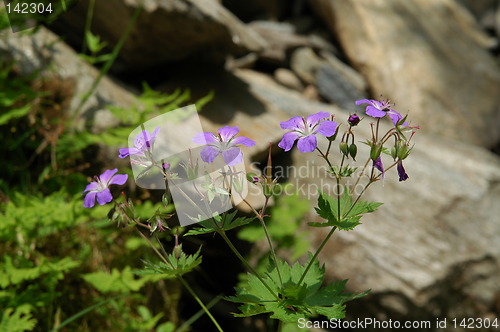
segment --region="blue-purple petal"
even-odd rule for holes
[[[227,150],[223,151],[222,152],[222,156],[225,163],[229,166],[233,166],[242,162],[243,158],[243,155],[240,149],[236,147],[234,147]]]
[[[400,115],[397,111],[390,109],[387,113],[391,119],[394,125],[398,125],[396,124],[403,118],[401,114]]]
[[[128,175],[126,174],[115,174],[117,175],[113,176],[108,184],[108,186],[112,184],[121,185],[125,184],[128,178]]]
[[[287,132],[283,137],[281,141],[278,143],[278,147],[282,148],[286,152],[291,150],[293,146],[295,141],[300,137],[300,134],[296,132]]]
[[[402,161],[399,161],[397,165],[397,169],[399,177],[399,181],[406,181],[409,177],[406,172],[403,166]]]
[[[237,137],[231,142],[236,145],[237,144],[241,144],[247,147],[251,147],[255,145],[256,143],[256,142],[246,137],[243,136]]]
[[[205,133],[197,133],[195,137],[191,140],[195,143],[204,145],[211,144],[218,141],[214,134],[207,132],[203,132]]]
[[[93,191],[91,191],[85,196],[84,201],[84,207],[91,208],[95,205],[95,199],[97,192]]]
[[[317,145],[317,140],[315,135],[310,135],[303,137],[299,138],[297,145],[298,148],[300,152],[304,153],[311,152],[315,150]]]
[[[99,189],[99,187],[98,183],[94,181],[95,182],[92,182],[86,186],[85,190],[82,192],[84,193],[88,191],[95,191]]]
[[[227,142],[231,139],[239,132],[239,129],[236,125],[235,127],[225,126],[225,127],[218,129],[218,133],[222,141],[223,142]]]
[[[373,166],[381,172],[382,172],[382,178],[384,178],[385,173],[381,158],[382,157],[378,157],[377,159],[373,161]]]
[[[357,105],[364,104],[366,103],[367,104],[372,104],[372,101],[374,100],[366,99],[363,99],[355,101],[356,106]]]
[[[201,150],[200,155],[202,160],[207,163],[212,163],[219,154],[220,152],[219,150],[213,147],[209,146],[207,146]]]
[[[331,117],[330,116],[330,114],[325,112],[319,112],[308,116],[306,120],[306,123],[312,127],[314,127],[320,120]]]
[[[116,167],[115,169],[109,170],[104,171],[99,177],[101,183],[108,184],[111,179],[112,178],[114,174],[118,172],[118,170]]]
[[[327,120],[320,123],[317,127],[314,133],[318,133],[324,135],[325,137],[329,137],[334,135],[337,130],[338,124],[338,123],[331,121]]]
[[[304,125],[304,121],[302,117],[293,117],[288,120],[283,122],[280,122],[280,126],[282,129],[295,130],[303,131],[305,129]]]
[[[142,130],[135,138],[134,141],[134,146],[139,149],[143,150],[145,147],[145,143],[150,140],[150,136],[148,132],[146,130]]]
[[[158,125],[154,130],[151,136],[151,140],[154,140],[158,133],[159,133],[160,129],[160,128]]]
[[[105,189],[101,191],[96,193],[97,203],[98,201],[99,205],[104,205],[107,203],[111,202],[113,199],[113,198],[109,189],[110,188],[105,188]]]
[[[119,149],[120,154],[119,157],[123,159],[124,158],[130,155],[144,155],[144,153],[140,150],[134,147],[130,148]]]
[[[386,114],[386,112],[379,109],[371,105],[368,105],[366,108],[366,114],[372,117],[379,118],[381,118],[385,116]]]

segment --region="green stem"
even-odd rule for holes
[[[311,259],[309,263],[301,277],[298,283],[299,286],[302,283],[306,276],[309,270],[323,248],[326,244],[337,228],[335,225],[330,231],[323,241],[320,246],[315,253]]]
[[[87,11],[87,15],[85,23],[84,34],[82,49],[82,53],[86,53],[87,49],[87,35],[90,31],[93,17],[95,2],[95,0],[89,0],[89,6]]]
[[[223,229],[218,232],[233,252],[240,260],[251,273],[253,273],[266,288],[276,299],[276,300],[280,300],[273,290],[270,287],[263,279],[257,271],[252,267],[250,265],[234,246],[225,233]]]
[[[182,277],[183,276],[177,276],[177,277],[188,291],[195,299],[201,307],[203,310],[212,321],[216,327],[218,331],[223,332],[222,328],[220,326],[216,320],[201,300],[192,289],[189,285]]]
[[[258,213],[249,202],[245,199],[240,195],[245,203],[250,207],[260,222],[265,232],[265,235],[268,242],[273,260],[274,260],[281,286],[282,287],[283,287],[283,283],[281,274],[276,253],[276,252],[272,243],[271,238],[262,216],[267,205],[267,203],[269,199],[266,197],[266,202],[261,213]]]

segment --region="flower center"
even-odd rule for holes
[[[304,118],[303,121],[303,128],[302,135],[305,136],[310,136],[308,135],[314,134],[314,130],[316,126],[307,122]]]

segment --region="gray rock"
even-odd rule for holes
[[[321,66],[317,73],[316,80],[319,94],[328,101],[336,104],[343,108],[350,110],[356,110],[357,108],[352,100],[357,100],[365,98],[367,96],[355,88],[353,85],[330,66]]]
[[[315,52],[311,48],[303,47],[294,51],[291,57],[290,65],[293,71],[305,82],[311,84],[315,84],[317,72],[322,65],[324,64],[324,60],[317,56]]]
[[[319,94],[328,101],[347,109],[353,110],[355,105],[353,101],[366,97],[367,84],[363,77],[353,69],[336,58],[331,52],[323,51],[321,53],[323,57],[318,56],[311,48],[299,48],[292,54],[291,61],[291,67],[298,76],[304,81],[317,87]]]
[[[278,68],[274,73],[274,77],[276,81],[288,88],[299,91],[302,91],[304,88],[304,86],[300,80],[291,70],[284,68]]]
[[[21,75],[29,75],[39,71],[41,76],[70,84],[72,88],[69,94],[68,112],[75,112],[80,104],[82,96],[88,92],[96,79],[99,75],[99,71],[84,61],[56,35],[45,28],[41,27],[32,35],[16,33],[6,30],[0,32],[0,53],[4,61],[10,59],[14,61],[16,68]],[[132,93],[105,75],[100,81],[95,91],[80,108],[79,118],[81,121],[77,124],[81,129],[85,124],[85,119],[93,121],[96,112],[108,119],[103,113],[108,105],[131,106],[136,102]],[[99,129],[101,124],[96,120],[94,129]],[[109,127],[113,122],[105,124]]]
[[[490,39],[481,31],[471,15],[459,4],[451,0],[393,1],[377,1],[309,0],[312,6],[341,44],[350,63],[366,77],[374,97],[380,94],[393,99],[404,101],[412,111],[412,116],[426,131],[491,148],[500,140],[499,126],[500,122],[500,68],[487,50]],[[407,113],[405,108],[400,112]]]
[[[260,60],[282,66],[288,65],[288,60],[293,51],[301,47],[307,47],[316,50],[321,50],[335,52],[334,46],[323,38],[317,35],[301,35],[296,33],[294,25],[289,23],[267,22],[258,21],[248,24],[255,32],[259,34],[261,38],[267,41],[268,46],[259,53]]]
[[[196,58],[206,61],[223,62],[227,55],[239,56],[251,51],[259,51],[266,43],[255,32],[245,26],[242,22],[215,0],[198,1],[194,0],[174,0],[168,1],[150,0],[145,2],[144,7],[140,15],[124,45],[120,56],[123,71],[138,71],[187,58]],[[125,30],[140,0],[108,0],[106,1],[96,1],[92,24],[92,32],[100,36],[109,43],[109,47],[114,47]],[[70,39],[77,45],[81,45],[88,0],[80,2],[54,25],[63,32],[70,31]]]

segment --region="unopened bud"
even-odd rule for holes
[[[376,160],[380,157],[382,150],[382,145],[375,143],[374,142],[371,146],[370,157],[372,160]]]
[[[352,143],[349,148],[349,153],[351,157],[352,157],[354,161],[357,154],[357,146],[353,143]]]
[[[349,116],[348,121],[349,125],[353,127],[357,125],[361,120],[358,115],[354,114]]]
[[[349,154],[349,147],[347,143],[346,142],[342,142],[339,144],[340,150],[345,156],[348,156]]]

